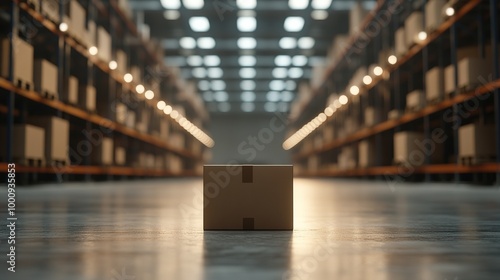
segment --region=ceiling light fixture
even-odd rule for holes
[[[186,9],[199,9],[203,8],[204,4],[204,1],[202,0],[182,0],[183,4]],[[167,0],[169,1],[171,0]]]
[[[309,49],[313,48],[315,44],[315,40],[313,38],[309,37],[303,37],[298,40],[298,44],[299,48],[304,49]]]
[[[288,17],[285,19],[284,26],[285,31],[290,32],[298,32],[302,30],[304,26],[305,20],[304,22],[304,18],[300,17],[292,16],[293,17]]]
[[[239,9],[255,9],[256,7],[257,1],[255,0],[237,0],[236,3]]]
[[[299,67],[304,66],[307,64],[308,60],[306,56],[302,55],[297,55],[292,58],[292,64]]]
[[[285,67],[289,66],[291,64],[292,60],[293,59],[289,56],[285,55],[277,55],[274,61],[276,65],[276,66]]]
[[[243,67],[255,66],[256,62],[256,58],[253,56],[247,55],[243,55],[245,56],[240,56],[238,60],[239,65]]]
[[[245,91],[251,91],[255,90],[256,86],[255,82],[251,80],[244,80],[240,82],[240,88]]]
[[[283,79],[287,77],[288,73],[287,69],[282,67],[277,67],[279,68],[274,68],[272,72],[272,76],[277,79]]]
[[[306,9],[308,7],[309,1],[310,0],[289,0],[288,4],[291,9]]]
[[[255,78],[256,74],[256,70],[253,68],[241,68],[239,72],[240,77],[246,79],[250,79]]]
[[[194,49],[196,46],[196,42],[194,38],[188,37],[184,37],[179,40],[179,42],[180,46],[184,49]]]
[[[311,12],[311,17],[315,20],[326,20],[328,17],[328,12],[323,10],[315,10]]]
[[[254,38],[250,37],[243,37],[238,39],[237,44],[240,49],[255,49],[257,44],[256,40]]]
[[[256,97],[255,93],[250,91],[243,91],[241,95],[241,100],[244,102],[251,102],[255,101]]]
[[[247,112],[253,112],[255,109],[255,104],[250,102],[245,102],[241,104],[241,107],[242,111]]]
[[[161,0],[161,5],[166,9],[179,9],[181,5],[180,0]]]
[[[240,32],[251,32],[255,31],[257,24],[255,17],[250,17],[247,16],[243,17],[239,17],[237,20],[237,27]]]
[[[198,16],[196,17],[191,17],[189,20],[189,24],[192,30],[196,32],[205,32],[209,31],[210,27],[210,25],[209,21],[206,17],[202,17]]]
[[[214,39],[210,37],[200,37],[202,38],[198,38],[197,43],[199,48],[202,49],[212,49],[215,47],[216,43]]]
[[[312,0],[311,5],[313,9],[321,10],[322,9],[324,10],[329,9],[332,3],[332,0]]]
[[[204,57],[204,64],[207,66],[212,67],[219,66],[221,61],[220,57],[216,55],[208,55]]]

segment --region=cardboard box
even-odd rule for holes
[[[390,120],[399,119],[403,114],[402,112],[396,109],[392,109],[394,110],[389,111],[388,115],[388,119]]]
[[[34,160],[44,160],[45,140],[45,132],[43,128],[29,124],[14,124],[12,132],[12,154],[13,160],[18,161],[18,160],[22,161],[27,159]],[[2,127],[0,130],[2,137],[0,137],[0,154],[5,160],[6,154],[6,139],[5,135],[7,135],[6,131],[6,127]]]
[[[426,80],[425,84],[426,92],[426,100],[433,102],[442,100],[444,96],[444,74],[442,68],[436,66],[426,72]]]
[[[422,109],[425,105],[425,95],[423,91],[421,90],[415,90],[407,94],[406,99],[406,109],[409,111],[416,111]]]
[[[124,51],[120,50],[118,50],[117,49],[116,54],[117,69],[120,73],[124,74],[128,72],[127,70],[128,68],[127,59],[127,55]]]
[[[445,5],[447,1],[445,0],[428,0],[428,1],[425,5],[425,28],[429,33],[433,31],[439,27],[444,21],[443,12],[444,5]]]
[[[126,105],[120,102],[117,102],[116,105],[116,121],[121,124],[125,124],[126,120],[126,116],[128,111],[128,109]]]
[[[12,51],[13,59],[13,78],[14,84],[25,89],[34,90],[33,85],[34,51],[33,46],[18,37],[13,37],[12,46],[13,44],[13,53]],[[1,55],[0,60],[1,70],[1,76],[8,78],[10,73],[10,40],[7,38],[2,38],[0,47]]]
[[[204,230],[293,230],[293,166],[289,165],[256,165],[240,166],[206,165],[203,170],[204,196],[204,209],[203,214]]]
[[[368,13],[369,12],[365,10],[360,2],[355,2],[351,9],[350,8],[349,21],[349,34],[353,35],[360,31],[361,28],[365,18]]]
[[[114,146],[113,139],[108,137],[103,137],[101,143],[94,148],[92,156],[93,162],[93,164],[100,165],[112,165],[113,163],[113,156]]]
[[[60,22],[59,7],[59,0],[40,0],[41,2],[41,13],[53,22],[58,23]]]
[[[115,164],[121,166],[127,165],[126,164],[126,150],[124,147],[116,146],[115,149]]]
[[[111,38],[109,33],[103,27],[99,26],[98,28],[97,26],[97,45],[98,51],[97,56],[102,60],[106,62],[110,61],[112,57],[111,52]]]
[[[419,42],[418,35],[421,31],[424,31],[423,21],[423,17],[422,12],[417,11],[413,11],[407,18],[405,22],[406,44],[409,47]]]
[[[376,151],[374,143],[374,141],[368,140],[363,140],[358,143],[358,163],[359,167],[364,168],[377,165],[376,164]]]
[[[401,57],[407,53],[408,47],[406,39],[405,29],[403,25],[402,27],[398,28],[395,33],[395,53],[397,57]]]
[[[183,164],[182,159],[178,156],[174,154],[170,154],[170,153],[165,156],[165,163],[167,170],[173,173],[174,174],[178,174],[182,172],[183,168]]]
[[[455,81],[455,68],[453,64],[451,64],[447,66],[444,71],[444,91],[445,95],[450,95],[455,92],[456,88]]]
[[[44,59],[36,59],[34,65],[34,78],[35,90],[47,98],[57,100],[59,99],[58,88],[58,70],[57,66],[48,61]]]
[[[357,155],[357,151],[351,146],[346,146],[341,149],[341,151],[338,156],[338,168],[342,170],[347,170],[356,168],[357,163],[356,161],[358,157]]]
[[[405,163],[414,166],[422,166],[425,162],[425,155],[417,143],[422,142],[424,138],[422,133],[419,132],[403,131],[394,134],[394,163],[399,164]]]
[[[69,123],[67,120],[56,117],[48,116],[35,116],[29,118],[29,123],[35,125],[44,129],[45,142],[45,146],[44,148],[45,154],[44,158],[50,163],[54,163],[55,161],[69,163]]]
[[[88,47],[92,46],[96,46],[96,39],[97,27],[94,21],[90,20],[88,20],[87,25],[85,29],[83,39],[84,37],[83,43]]]
[[[379,116],[379,115],[374,107],[368,106],[370,107],[366,107],[364,111],[364,122],[365,126],[372,126],[376,124],[380,121]]]
[[[78,103],[78,93],[79,85],[77,77],[71,76],[68,78],[68,89],[66,98],[66,102],[71,103],[69,104],[77,105]]]
[[[71,22],[70,28],[68,30],[69,33],[74,37],[81,42],[84,41],[85,34],[86,28],[85,29],[86,17],[86,13],[84,8],[75,0],[71,0],[69,4],[70,12],[69,10],[69,15]]]
[[[94,86],[92,86],[88,85],[86,88],[86,94],[85,103],[86,109],[92,112],[95,112],[96,110],[96,90]]]
[[[471,163],[477,163],[491,161],[496,157],[495,130],[494,125],[490,124],[471,123],[460,127],[459,130],[459,157],[462,158],[468,157],[472,158]]]
[[[468,90],[472,89],[482,84],[481,81],[488,81],[493,68],[492,65],[492,60],[475,57],[469,57],[461,59],[458,63],[458,88]]]
[[[125,119],[125,125],[130,128],[135,128],[136,119],[136,115],[135,112],[131,111],[128,111],[126,116]]]

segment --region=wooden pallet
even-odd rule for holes
[[[45,91],[45,90],[41,92],[41,95],[45,98],[51,100],[58,100],[57,94],[55,93],[54,93],[47,91]]]
[[[16,79],[15,84],[17,87],[22,89],[27,90],[29,91],[34,89],[33,84],[32,82],[25,81],[20,79]]]
[[[13,160],[12,161],[17,164],[24,166],[35,167],[41,167],[45,166],[45,160],[40,158],[13,158]]]
[[[460,160],[459,162],[463,165],[469,166],[481,164],[486,163],[495,162],[496,160],[496,156],[490,155],[492,156],[467,156],[463,157],[463,156],[459,158]]]

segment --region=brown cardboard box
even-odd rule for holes
[[[423,108],[425,104],[425,96],[422,90],[415,90],[407,94],[406,99],[406,109],[410,111],[414,111],[419,110]]]
[[[34,65],[34,76],[35,90],[44,96],[48,98],[57,100],[59,99],[58,90],[58,70],[57,66],[48,61],[44,59],[36,59]]]
[[[13,46],[13,63],[14,67],[13,76],[14,84],[18,85],[18,81],[22,81],[22,86],[26,89],[24,85],[28,84],[30,90],[34,90],[33,85],[34,50],[33,46],[18,37],[14,37],[12,42]],[[1,76],[8,78],[10,67],[9,62],[10,52],[9,54],[10,46],[10,40],[7,38],[3,38],[0,43],[1,56],[0,57],[1,72]]]
[[[99,26],[98,28],[97,26],[97,45],[98,51],[97,56],[102,60],[108,63],[111,59],[111,38],[109,33],[104,28]]]
[[[403,131],[394,134],[394,163],[408,163],[414,166],[419,166],[425,163],[425,156],[417,144],[417,142],[422,142],[424,138],[422,133],[419,132]]]
[[[115,163],[120,166],[122,166],[126,164],[126,149],[123,147],[116,146],[115,149]]]
[[[67,92],[66,101],[71,104],[76,105],[78,104],[78,93],[79,83],[77,78],[73,76],[70,76],[68,79],[68,87]]]
[[[368,106],[370,107],[366,107],[364,111],[364,124],[369,127],[374,125],[378,123],[380,121],[378,112],[377,111],[374,107]]]
[[[472,89],[479,85],[481,85],[483,81],[488,81],[489,77],[492,73],[492,60],[475,57],[469,57],[461,59],[458,63],[458,89]]]
[[[293,165],[278,165],[246,166],[236,165],[232,166],[216,165],[205,165],[203,171],[204,193],[204,230],[293,230]]]
[[[412,12],[407,18],[405,22],[405,26],[406,42],[407,46],[410,47],[414,44],[419,42],[418,38],[418,34],[422,31],[424,30],[423,21],[423,17],[422,12],[416,11]]]
[[[126,117],[128,110],[126,105],[120,102],[117,102],[116,105],[116,121],[121,124],[125,124],[126,118]]]
[[[444,20],[443,12],[443,8],[446,3],[446,0],[430,0],[426,3],[425,8],[425,27],[427,31],[428,32],[432,32],[442,24]]]
[[[402,112],[396,109],[394,109],[388,112],[388,119],[391,120],[398,119],[403,115]]]
[[[29,159],[42,160],[44,159],[45,137],[45,133],[44,129],[37,126],[32,125],[28,124],[15,124],[13,127],[12,141],[13,139],[12,148],[12,156],[14,160],[22,160]],[[3,135],[0,138],[0,154],[5,160],[6,152],[5,148],[6,146],[6,127],[0,127],[0,135]]]
[[[398,28],[395,33],[395,52],[397,57],[400,57],[407,53],[408,47],[406,40],[406,38],[405,29],[403,25],[402,27]]]
[[[101,165],[112,165],[113,163],[113,153],[114,147],[113,139],[108,137],[103,137],[101,143],[95,147],[94,151],[92,156],[94,164]]]
[[[59,0],[41,0],[41,13],[48,18],[53,21],[57,23],[59,23],[60,19],[59,12]]]
[[[471,157],[474,161],[470,163],[479,163],[478,160],[485,161],[490,160],[494,158],[496,154],[495,137],[495,130],[494,125],[488,125],[477,123],[473,123],[459,127],[459,157],[462,158],[467,157]]]
[[[376,157],[376,151],[374,143],[374,141],[370,140],[363,140],[358,143],[358,163],[359,167],[364,168],[368,167],[373,166],[375,165]]]
[[[426,80],[425,84],[426,90],[426,101],[439,101],[443,99],[444,93],[444,72],[442,68],[438,67],[434,67],[426,72]]]
[[[86,109],[90,111],[95,111],[96,109],[96,90],[94,86],[92,86],[88,85],[86,88]]]
[[[455,68],[453,64],[451,64],[447,66],[444,71],[444,91],[445,95],[449,95],[455,92],[456,87],[455,86]]]
[[[118,50],[116,51],[116,55],[117,69],[118,71],[123,74],[127,73],[128,66],[127,61],[127,54],[122,50]]]
[[[85,9],[75,0],[70,0],[72,1],[68,4],[70,9],[69,14],[71,22],[70,28],[68,30],[69,33],[74,37],[80,41],[83,41],[85,36],[85,24],[86,18]]]
[[[69,123],[67,120],[56,117],[48,116],[34,116],[29,119],[30,123],[42,128],[45,130],[45,148],[44,146],[45,154],[45,159],[50,163],[54,161],[68,162],[69,156]]]

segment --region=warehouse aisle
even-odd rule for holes
[[[393,187],[381,182],[295,179],[295,230],[291,232],[202,232],[201,187],[200,179],[172,179],[168,180],[136,181],[57,185],[17,189],[19,206],[17,236],[17,273],[8,273],[5,268],[0,271],[0,279],[111,279],[115,280],[166,279],[434,279],[493,279],[500,274],[500,192],[497,188],[482,189],[448,185],[410,185],[402,183]],[[1,255],[7,251],[6,228],[2,227]]]

